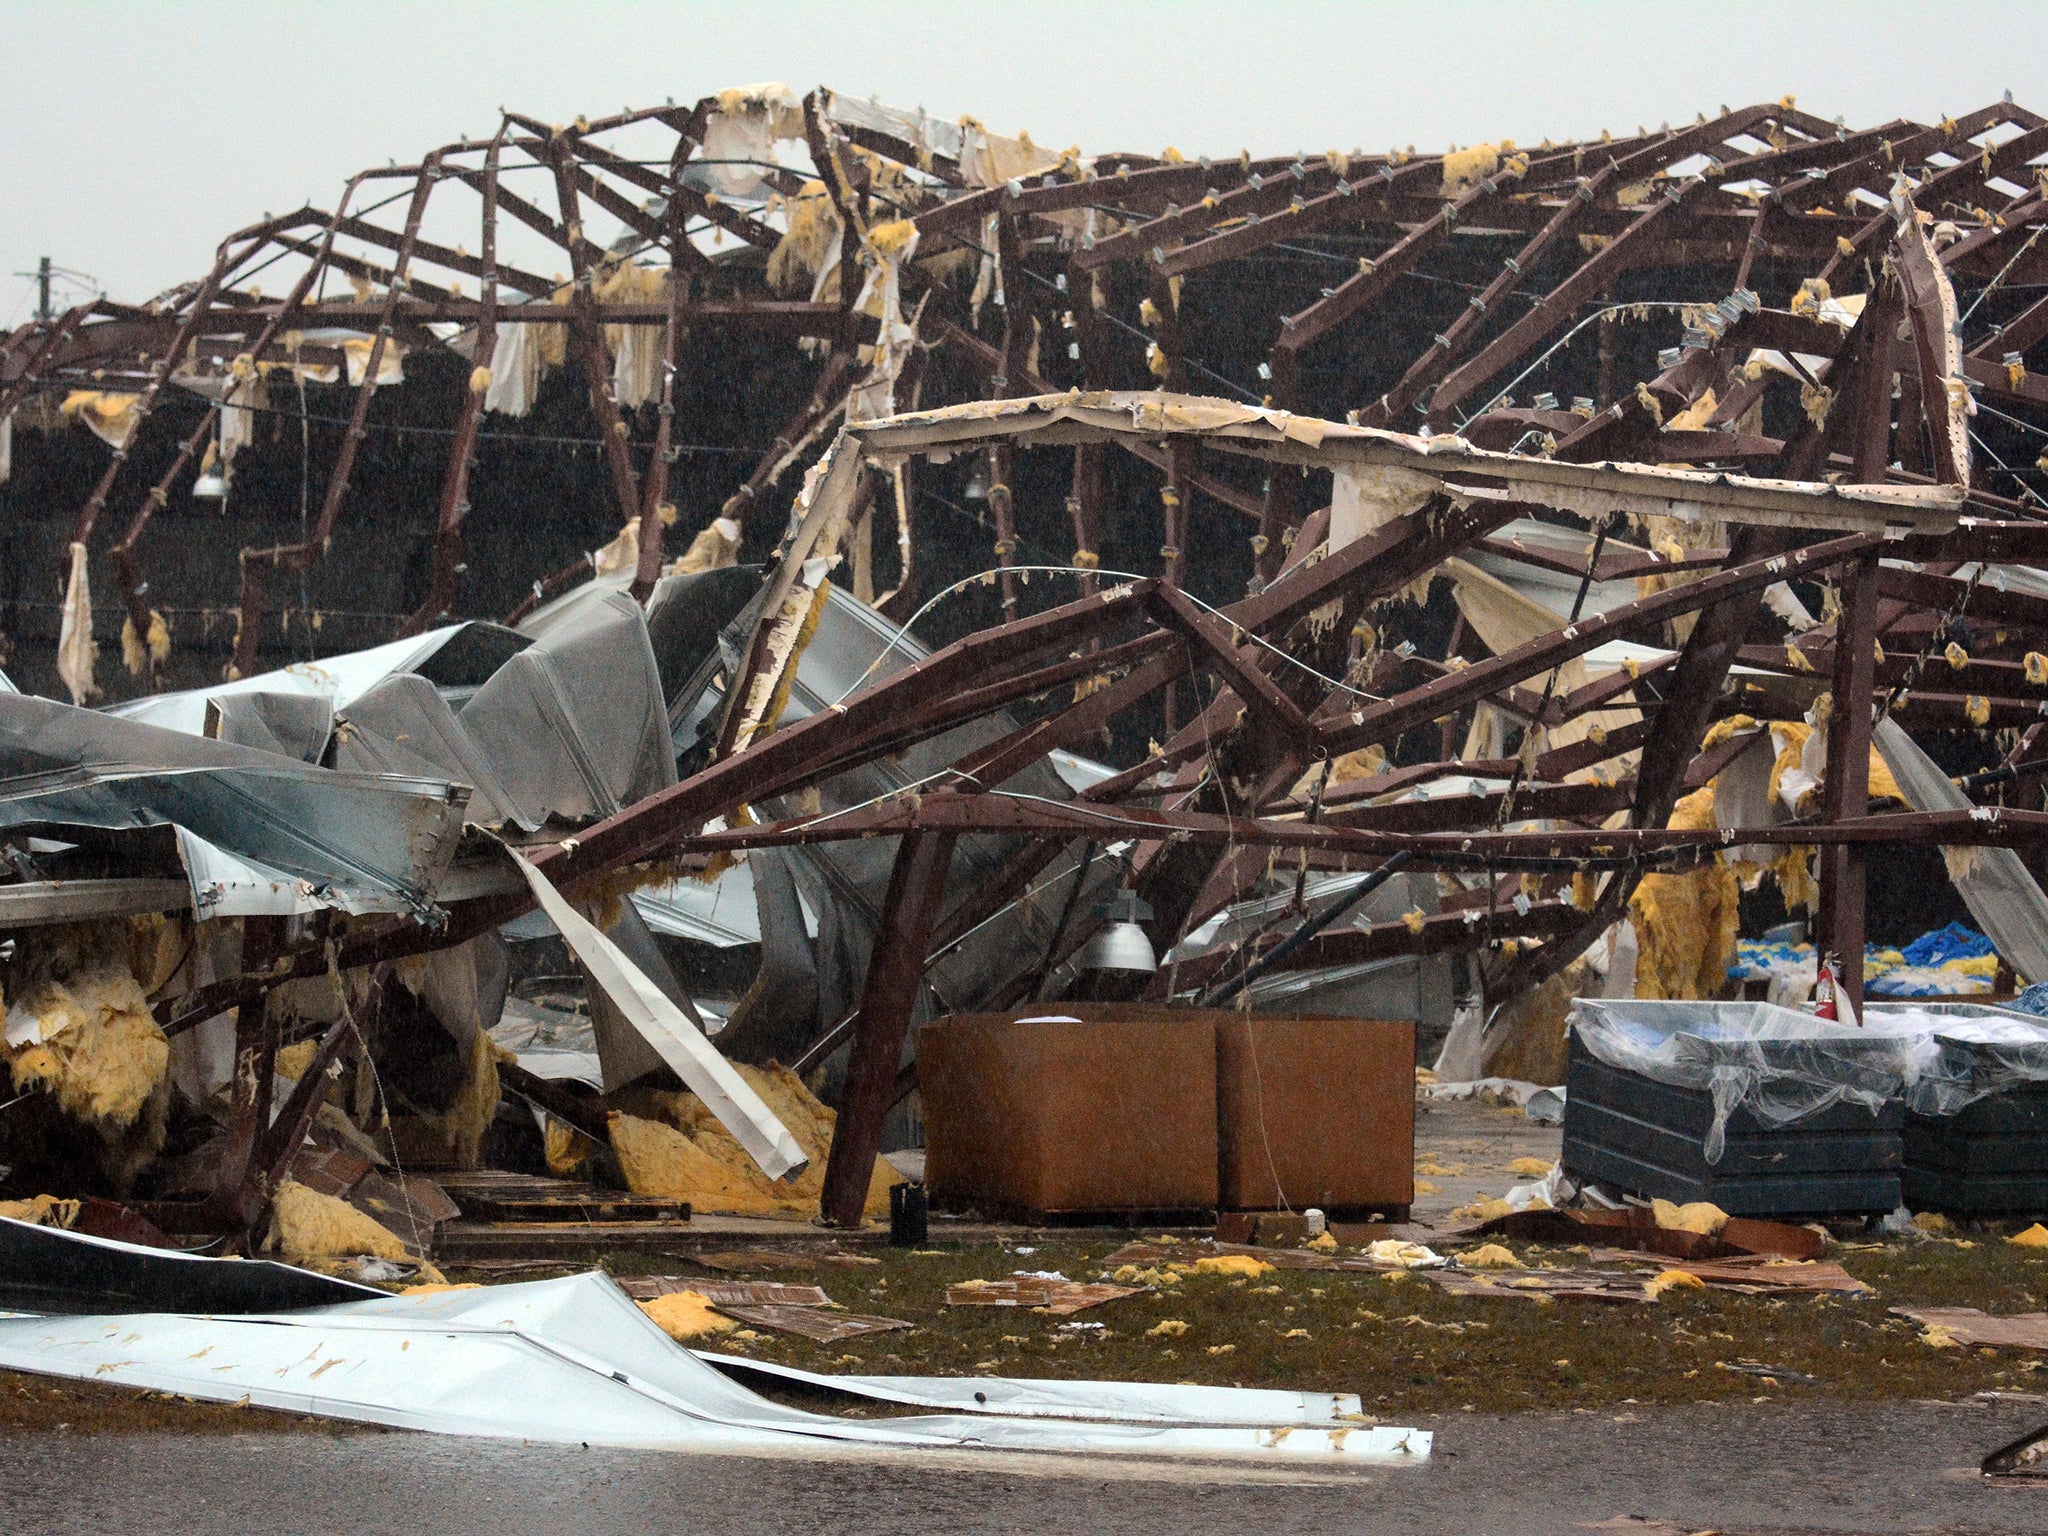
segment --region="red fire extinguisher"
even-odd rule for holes
[[[1823,1019],[1834,1020],[1838,1018],[1838,986],[1836,974],[1837,960],[1831,952],[1823,957],[1818,968],[1815,992],[1815,1016]]]

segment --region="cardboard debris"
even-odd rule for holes
[[[692,1262],[719,1271],[737,1274],[760,1270],[807,1269],[820,1265],[856,1269],[878,1266],[881,1259],[836,1248],[821,1247],[813,1249],[753,1248],[692,1252],[688,1256]]]
[[[1022,1276],[1006,1280],[972,1280],[947,1287],[946,1304],[952,1306],[1024,1307],[1044,1310],[1056,1316],[1066,1316],[1101,1304],[1142,1293],[1143,1287]]]
[[[1891,1314],[1912,1320],[1947,1342],[1965,1346],[2007,1347],[2028,1350],[2048,1350],[2048,1312],[2035,1312],[1995,1316],[1974,1308],[1891,1308]]]
[[[917,1325],[904,1320],[798,1304],[738,1304],[720,1303],[719,1311],[741,1322],[794,1334],[819,1342],[832,1342],[871,1333],[911,1329]]]
[[[651,1300],[662,1295],[688,1291],[698,1294],[715,1306],[750,1305],[827,1306],[831,1299],[821,1287],[772,1282],[703,1281],[674,1276],[656,1276],[625,1277],[618,1282],[622,1290],[637,1300]]]
[[[1854,1295],[1870,1294],[1869,1286],[1849,1275],[1840,1265],[1826,1261],[1782,1262],[1760,1256],[1709,1261],[1660,1261],[1661,1274],[1685,1273],[1705,1284],[1746,1294],[1790,1294],[1803,1292]],[[1644,1263],[1642,1256],[1623,1251],[1595,1249],[1594,1262]]]
[[[1617,1210],[1583,1209],[1525,1211],[1502,1215],[1446,1235],[1458,1238],[1501,1236],[1523,1241],[1559,1244],[1597,1243],[1616,1248],[1627,1246],[1682,1259],[1702,1259],[1748,1255],[1765,1255],[1800,1261],[1817,1258],[1828,1249],[1828,1238],[1813,1228],[1751,1218],[1727,1217],[1712,1235],[1658,1222],[1652,1212],[1634,1207]]]

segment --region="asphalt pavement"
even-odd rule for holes
[[[1714,1405],[1433,1419],[1437,1454],[1425,1465],[1340,1471],[1236,1464],[943,1454],[744,1457],[602,1451],[385,1432],[208,1436],[39,1434],[10,1440],[0,1492],[0,1530],[12,1532],[172,1531],[184,1536],[261,1531],[503,1536],[509,1532],[743,1533],[747,1536],[949,1536],[953,1534],[1247,1536],[1268,1532],[1399,1532],[1403,1536],[1539,1536],[1599,1529],[1665,1536],[1711,1529],[1725,1536],[1782,1536],[1811,1532],[2048,1532],[2048,1484],[1987,1483],[1975,1468],[1984,1452],[2048,1418],[2048,1401],[1947,1404]]]

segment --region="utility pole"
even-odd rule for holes
[[[39,259],[37,276],[38,280],[39,296],[37,317],[39,321],[47,322],[54,317],[51,299],[52,262],[49,256],[45,255]]]

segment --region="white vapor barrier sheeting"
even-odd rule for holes
[[[539,904],[604,994],[772,1180],[800,1174],[809,1163],[804,1151],[781,1121],[725,1057],[612,941],[577,912],[536,867],[514,849],[507,849]]]
[[[694,1351],[699,1357],[728,1368],[894,1403],[953,1412],[986,1412],[1019,1417],[1111,1420],[1183,1424],[1337,1426],[1362,1424],[1363,1406],[1357,1395],[1171,1384],[979,1377],[851,1376],[815,1373],[784,1365],[706,1351]]]
[[[441,1433],[593,1446],[710,1451],[784,1449],[835,1442],[879,1447],[1279,1457],[1310,1461],[1419,1460],[1429,1455],[1431,1435],[1409,1429],[1050,1421],[998,1415],[954,1414],[852,1421],[788,1408],[758,1396],[667,1338],[605,1275],[592,1273],[563,1279],[368,1301],[247,1318],[151,1314],[75,1317],[17,1316],[0,1320],[0,1364],[8,1368]]]

